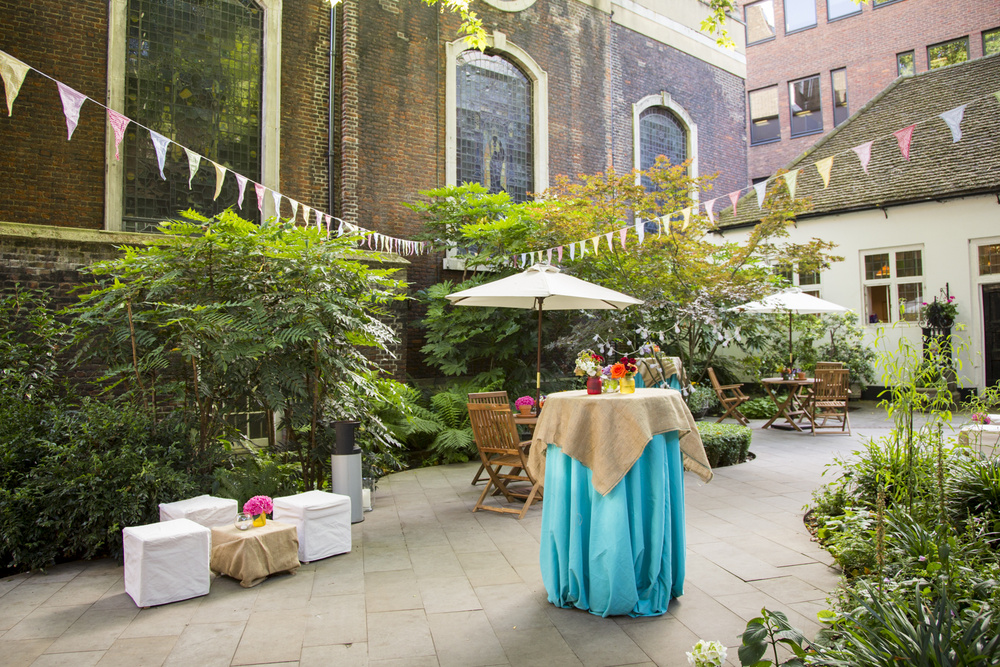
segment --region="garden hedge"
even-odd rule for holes
[[[712,468],[722,467],[746,462],[753,431],[748,427],[736,424],[699,422],[698,427],[706,452],[710,464]]]

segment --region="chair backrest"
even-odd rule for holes
[[[815,401],[846,401],[849,393],[849,369],[818,369],[815,374],[817,382],[815,386]]]
[[[471,403],[467,404],[475,441],[480,451],[491,454],[506,454],[519,453],[519,439],[516,425],[513,419],[513,414],[508,404],[501,405],[488,403]]]
[[[724,398],[724,394],[721,389],[721,386],[718,380],[712,367],[709,367],[706,369],[712,385],[712,386],[720,400]]]
[[[495,391],[493,392],[488,392],[468,393],[468,403],[484,404],[510,405],[508,395],[506,391]]]
[[[844,365],[843,362],[817,362],[815,367],[815,371],[834,369],[843,369]]]

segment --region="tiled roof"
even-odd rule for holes
[[[800,169],[795,196],[811,200],[814,209],[799,218],[988,192],[1000,192],[1000,99],[993,93],[1000,93],[1000,53],[907,77],[899,78],[848,119],[788,165],[789,170]],[[733,218],[731,205],[718,217],[722,227],[752,223],[759,217],[756,195],[752,189],[739,200],[737,219]],[[962,139],[954,144],[948,126],[938,115],[968,102],[961,127]],[[894,132],[916,123],[908,160],[903,158]],[[829,186],[826,190],[814,163],[834,155]],[[853,148],[874,139],[867,175]],[[724,194],[718,204],[729,203]],[[768,181],[768,191],[777,186]]]

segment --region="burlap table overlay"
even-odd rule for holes
[[[603,496],[612,490],[639,458],[654,435],[675,431],[680,432],[680,445],[684,467],[708,482],[713,475],[695,422],[678,390],[643,388],[632,394],[615,393],[588,395],[585,389],[549,394],[533,434],[528,466],[535,479],[544,481],[546,448],[548,444],[559,446],[563,452],[591,470],[593,487]]]
[[[643,381],[647,387],[651,387],[660,382],[668,380],[673,375],[681,376],[681,361],[679,357],[661,356],[659,360],[654,357],[642,357],[636,359],[637,371],[642,374]]]
[[[243,532],[233,525],[212,528],[211,570],[239,579],[241,586],[248,588],[263,582],[269,575],[284,572],[293,573],[299,567],[297,530],[295,525],[273,521],[268,521],[264,526],[251,528]]]

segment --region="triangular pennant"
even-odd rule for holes
[[[830,175],[835,156],[830,156],[816,162],[815,166],[823,181],[825,190],[828,187],[830,179]]]
[[[623,250],[626,248],[627,227],[619,229],[619,238],[621,246]]]
[[[636,218],[635,229],[638,237],[638,241],[641,246],[644,241],[645,229],[645,224],[641,218]]]
[[[537,251],[537,263],[541,264],[542,262],[543,264],[543,251]]]
[[[766,188],[768,180],[766,179],[758,183],[754,184],[753,187],[756,193],[759,208],[762,208],[765,199],[766,193]]]
[[[797,186],[797,178],[799,170],[798,169],[782,174],[788,188],[790,198],[794,200]]]
[[[315,209],[315,215],[317,227],[321,227],[323,220],[323,214],[319,209]],[[326,228],[329,233],[330,221],[329,216],[326,216]]]
[[[303,205],[303,218],[306,225],[310,225],[311,211],[312,211],[310,207],[306,205]],[[320,229],[319,221],[317,219],[316,225],[317,229]]]
[[[870,161],[872,148],[874,141],[870,141],[851,148],[857,155],[861,163],[862,168],[867,175],[868,172],[868,165]]]
[[[324,216],[327,235],[327,238],[329,238],[331,232],[331,228],[332,216],[328,215]]]
[[[714,206],[716,199],[712,199],[705,203],[705,208],[711,225],[715,226],[714,213]]]
[[[201,155],[200,154],[185,147],[184,149],[187,155],[189,167],[189,189],[192,188],[193,179],[199,168],[201,159]]]
[[[294,222],[297,218],[299,204],[296,200],[288,198],[291,204],[292,212],[291,220]]]
[[[522,267],[526,265],[527,261],[527,254],[523,252],[520,256],[520,264]]]
[[[994,92],[993,94],[996,98],[999,104],[1000,102],[1000,91],[996,91],[998,92]]]
[[[586,254],[586,248],[585,241],[581,241],[579,242],[580,246],[580,257],[582,258],[587,255]]]
[[[234,172],[238,185],[238,206],[242,211],[242,208],[245,190],[248,179],[244,176],[238,173]]]
[[[266,188],[262,184],[256,183],[254,185],[256,194],[257,196],[258,208],[261,213],[263,213],[264,199]]]
[[[552,262],[552,248],[548,248],[550,249],[547,249],[547,261],[550,265]]]
[[[212,161],[216,176],[216,185],[213,200],[217,200],[221,191],[225,178],[227,168]]]
[[[741,191],[737,191],[731,192],[728,196],[732,204],[734,218],[737,214],[737,205]]]
[[[682,231],[686,230],[689,224],[691,215],[691,208],[690,207],[683,209],[682,213],[683,219],[682,227]]]
[[[80,111],[82,105],[87,98],[81,93],[57,81],[57,85],[62,103],[68,131],[68,140],[71,140],[79,121]]]
[[[609,250],[613,250],[612,241],[612,232],[609,232],[605,234],[605,235],[608,247]]]
[[[150,130],[150,135],[154,148],[161,178],[165,181],[164,167],[167,148],[170,142],[168,138],[154,131]]]
[[[953,143],[959,141],[962,137],[961,124],[967,104],[959,106],[939,115],[948,126],[952,134]]]
[[[116,159],[120,160],[120,144],[124,137],[125,131],[131,119],[109,108],[107,110],[108,119],[112,126],[115,138],[115,155]]]
[[[574,243],[570,244],[570,257],[571,261],[576,259],[575,258],[575,253],[576,245],[577,244]]]
[[[0,77],[3,81],[5,86],[8,115],[12,116],[12,107],[30,67],[26,64],[4,52],[0,50]]]
[[[558,262],[561,264],[563,260],[563,246],[559,246],[557,249]]]
[[[893,133],[896,136],[901,153],[906,160],[909,160],[910,145],[912,140],[912,136],[916,125],[914,124]]]
[[[281,212],[280,214],[282,195],[278,192],[271,190],[275,214],[278,219],[281,220]]]
[[[597,255],[599,250],[600,237],[593,237],[591,240],[592,243],[594,248],[594,254]]]

